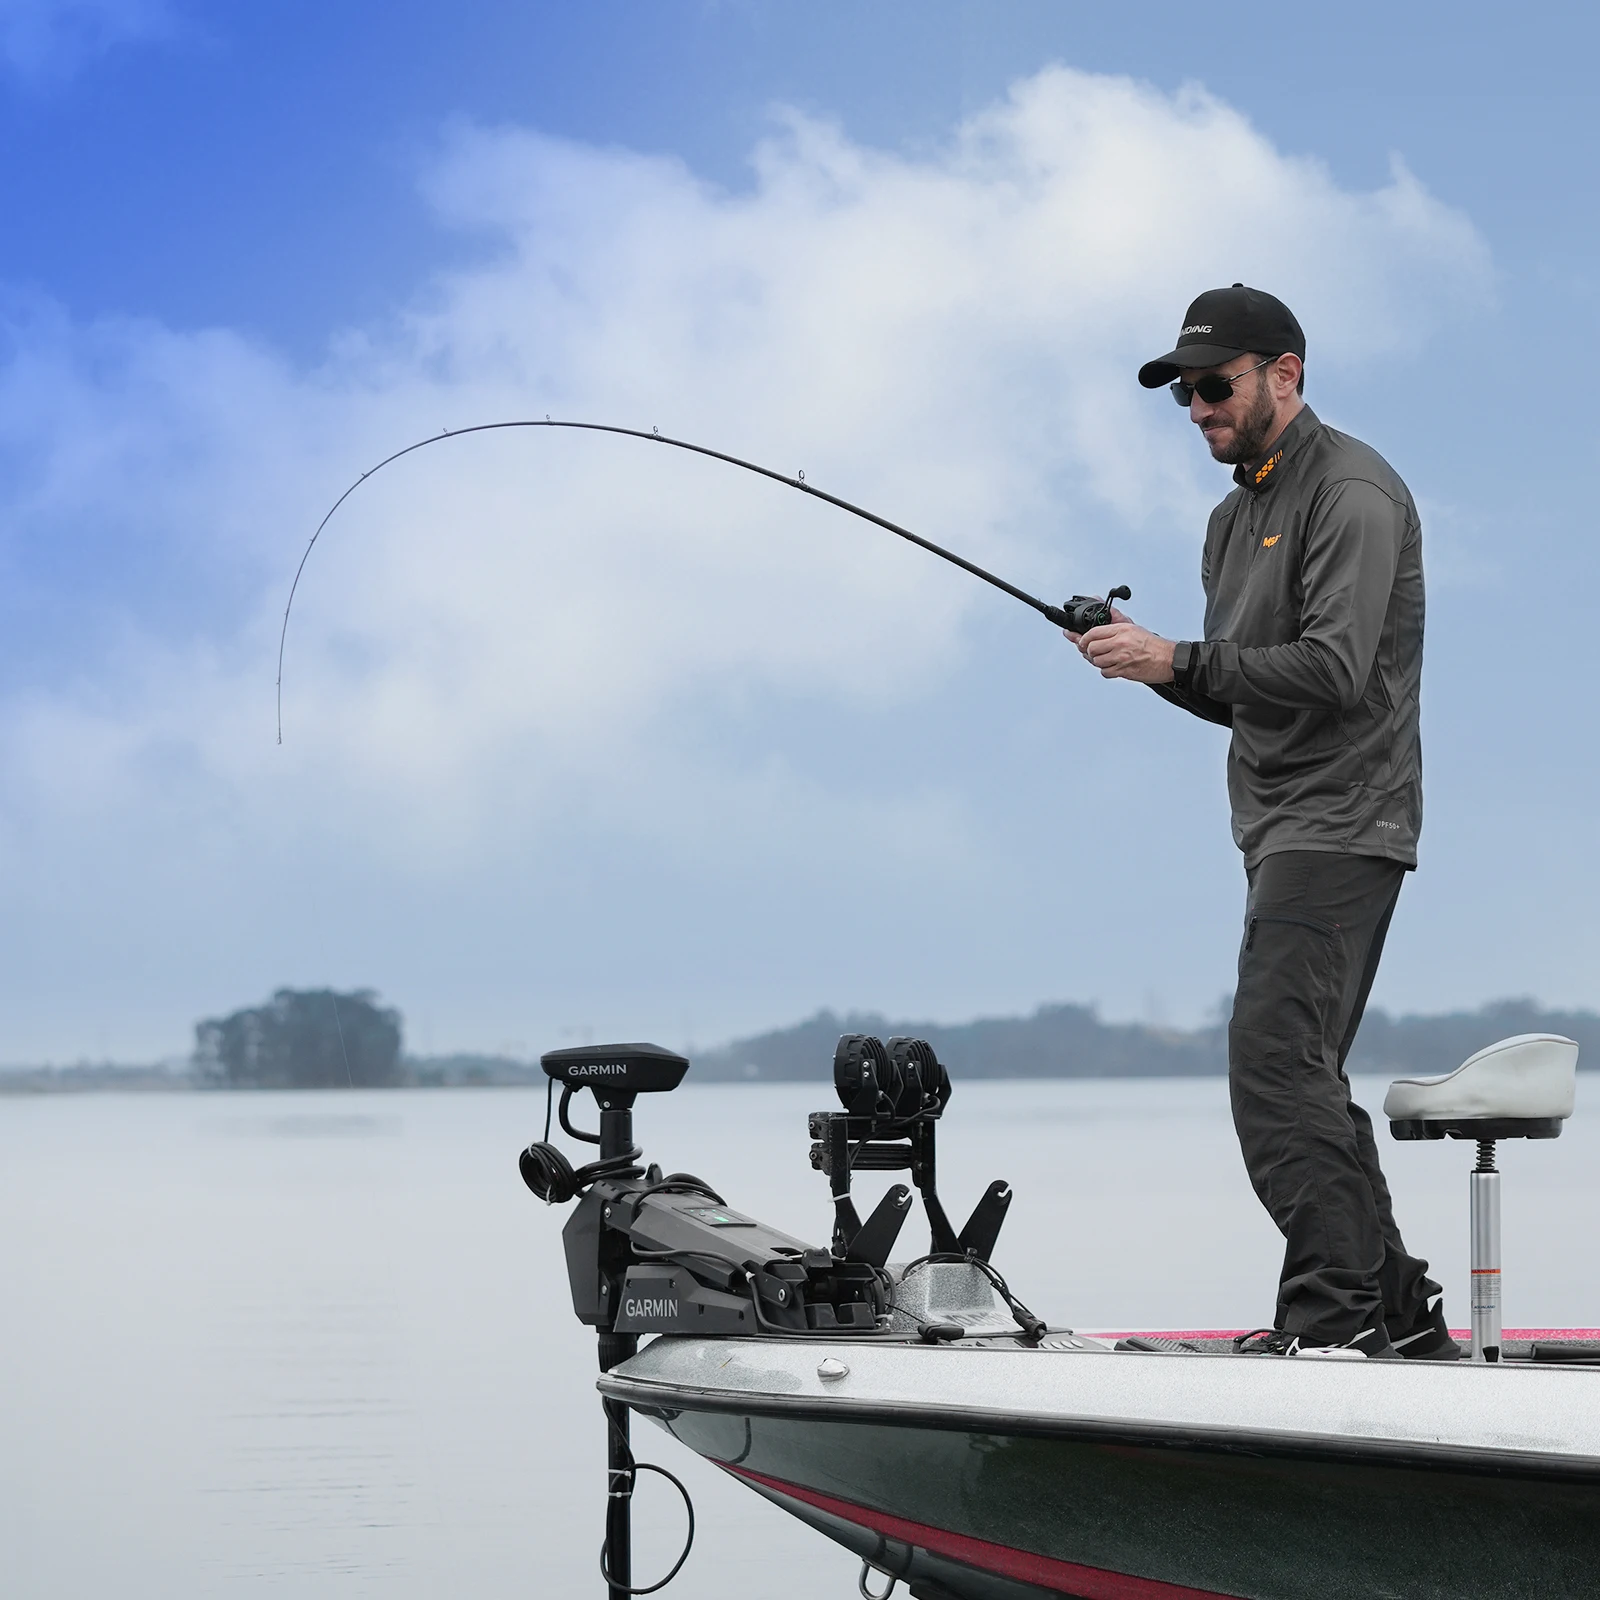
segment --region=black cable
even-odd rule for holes
[[[584,1192],[595,1182],[603,1178],[622,1178],[640,1176],[643,1170],[635,1164],[642,1152],[636,1147],[618,1156],[590,1163],[575,1169],[563,1151],[547,1140],[531,1144],[519,1156],[519,1171],[528,1188],[547,1204],[561,1204]]]
[[[972,1252],[960,1253],[935,1252],[913,1260],[902,1269],[901,1282],[917,1267],[933,1264],[964,1264],[976,1267],[985,1275],[1004,1302],[1026,1338],[1036,1341],[1043,1337],[1048,1330],[1046,1323],[1034,1313],[1012,1293],[1001,1274],[987,1261]]]
[[[719,1206],[725,1206],[726,1202],[723,1197],[694,1175],[685,1173],[673,1173],[652,1184],[648,1184],[636,1193],[639,1199],[658,1194],[678,1193],[699,1195]]]
[[[637,1145],[616,1156],[598,1160],[575,1169],[566,1154],[549,1140],[554,1079],[547,1079],[547,1101],[544,1139],[529,1145],[519,1156],[519,1169],[525,1183],[545,1204],[564,1204],[602,1178],[642,1177],[645,1170],[636,1165],[643,1152]],[[599,1145],[600,1137],[573,1127],[569,1117],[569,1106],[575,1090],[573,1085],[564,1085],[558,1113],[561,1127],[576,1140]],[[694,1192],[704,1193],[720,1205],[722,1200],[690,1174],[674,1174],[655,1188],[684,1183],[695,1185]]]
[[[331,518],[362,483],[391,463],[415,451],[450,437],[516,428],[560,428],[607,433],[664,444],[704,456],[755,473],[822,500],[925,549],[1031,607],[1057,626],[1066,627],[1071,620],[1065,611],[1026,592],[960,556],[872,512],[806,483],[803,471],[792,477],[726,453],[650,431],[611,425],[551,419],[523,419],[473,425],[427,437],[392,453],[360,476],[336,500],[314,532],[299,563],[287,601],[280,636],[277,683],[278,744],[282,744],[282,675],[288,620],[298,585],[312,549]]]
[[[919,1338],[926,1343],[952,1342],[965,1337],[966,1330],[964,1326],[947,1320],[923,1321],[916,1312],[900,1305],[891,1299],[888,1303],[890,1311],[899,1313],[913,1322]]]
[[[714,1262],[740,1277],[747,1277],[750,1269],[746,1265],[716,1251],[691,1247],[677,1247],[654,1249],[634,1244],[630,1247],[632,1255],[639,1260],[670,1260],[675,1261],[696,1258]]]
[[[683,1498],[687,1515],[686,1542],[677,1560],[662,1580],[647,1586],[630,1586],[620,1583],[611,1575],[608,1565],[609,1541],[603,1541],[599,1561],[601,1573],[608,1585],[630,1595],[649,1595],[667,1586],[682,1569],[691,1551],[695,1535],[695,1516],[691,1497],[683,1482],[667,1469],[651,1463],[638,1463],[634,1457],[629,1443],[612,1420],[610,1428],[618,1438],[627,1460],[627,1484],[625,1489],[613,1492],[631,1500],[639,1472],[652,1472],[671,1482]]]
[[[575,1128],[569,1119],[569,1107],[576,1088],[570,1084],[564,1086],[558,1112],[561,1127],[568,1135],[581,1142],[596,1145],[601,1143],[600,1135],[591,1133]]]

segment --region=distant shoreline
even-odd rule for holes
[[[1042,1005],[1029,1017],[981,1019],[957,1025],[894,1021],[877,1014],[818,1012],[800,1023],[703,1051],[690,1051],[694,1082],[830,1082],[835,1043],[844,1032],[927,1038],[958,1080],[1124,1079],[1217,1076],[1226,1072],[1226,1025],[1187,1030],[1101,1021],[1090,1006]],[[1549,1032],[1573,1038],[1580,1044],[1580,1068],[1600,1065],[1600,1013],[1554,1010],[1524,998],[1493,1002],[1472,1012],[1393,1017],[1379,1009],[1369,1010],[1347,1068],[1357,1074],[1430,1074],[1450,1071],[1482,1046],[1518,1033]],[[179,1060],[147,1065],[77,1064],[64,1066],[0,1067],[0,1094],[244,1092],[201,1077]],[[537,1062],[496,1055],[458,1054],[403,1058],[394,1088],[543,1086],[546,1080]],[[327,1088],[350,1088],[334,1080]]]

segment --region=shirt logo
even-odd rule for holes
[[[1283,458],[1283,452],[1281,449],[1266,462],[1253,474],[1253,483],[1258,486],[1268,477]]]
[[[1282,534],[1274,534],[1263,539],[1262,544],[1262,548],[1272,548],[1279,540]]]

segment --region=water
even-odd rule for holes
[[[542,1125],[543,1097],[527,1090],[0,1098],[0,1538],[8,1600],[109,1593],[128,1600],[251,1595],[517,1598],[598,1595],[603,1436],[593,1389],[593,1337],[572,1319],[558,1241],[562,1211],[546,1211],[520,1185],[514,1156]],[[960,1085],[942,1135],[942,1190],[958,1222],[993,1176],[1011,1179],[1019,1192],[996,1258],[1024,1299],[1053,1321],[1089,1326],[1242,1326],[1270,1320],[1279,1246],[1240,1168],[1221,1080]],[[821,1087],[710,1085],[640,1102],[639,1134],[651,1156],[706,1177],[735,1204],[807,1239],[827,1238],[826,1184],[807,1165],[804,1113],[827,1103]],[[1600,1129],[1580,1116],[1557,1143],[1503,1145],[1507,1324],[1593,1324],[1600,1298],[1591,1288],[1600,1249]],[[699,1543],[673,1593],[705,1600],[778,1600],[855,1593],[852,1560],[641,1423],[638,1450],[685,1477],[701,1518]],[[1392,1145],[1385,1153],[1408,1243],[1435,1261],[1457,1323],[1465,1318],[1467,1145]],[[666,1570],[682,1517],[668,1487],[646,1478],[639,1499],[638,1582]],[[1381,1084],[1357,1088],[1376,1107]]]

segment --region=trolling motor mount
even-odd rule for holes
[[[600,1144],[599,1160],[575,1171],[557,1148],[541,1141],[524,1150],[518,1163],[527,1186],[548,1202],[580,1200],[562,1232],[574,1313],[604,1337],[662,1333],[713,1335],[875,1333],[887,1319],[887,1295],[877,1272],[861,1260],[839,1258],[731,1209],[709,1185],[694,1175],[641,1166],[642,1153],[633,1141],[632,1108],[637,1093],[671,1091],[689,1069],[686,1059],[651,1044],[582,1047],[549,1052],[540,1061],[552,1084],[562,1084],[560,1124],[571,1137]],[[572,1095],[587,1087],[600,1105],[600,1132],[595,1135],[573,1125],[569,1112]]]
[[[599,1146],[599,1159],[575,1170],[559,1148],[542,1140],[522,1151],[518,1168],[531,1191],[550,1204],[579,1199],[562,1232],[573,1304],[578,1319],[596,1329],[600,1371],[608,1371],[637,1354],[640,1334],[838,1336],[880,1335],[889,1332],[888,1292],[880,1271],[858,1261],[844,1261],[725,1207],[720,1195],[697,1177],[638,1165],[642,1152],[633,1142],[632,1111],[637,1094],[674,1090],[688,1071],[688,1060],[653,1044],[635,1043],[558,1049],[540,1058],[552,1092],[561,1083],[560,1124],[570,1137]],[[606,1398],[608,1494],[601,1568],[611,1600],[653,1591],[671,1580],[688,1555],[688,1543],[669,1577],[645,1590],[631,1588],[631,1497],[640,1465],[632,1455],[628,1407]],[[569,1114],[573,1095],[586,1087],[601,1108],[598,1134],[574,1127]],[[650,1467],[675,1482],[688,1504],[687,1490],[662,1468]]]

